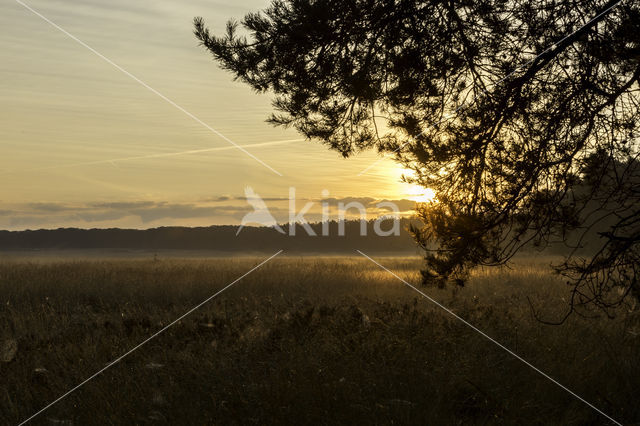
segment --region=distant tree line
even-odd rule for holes
[[[366,236],[361,236],[361,222],[353,220],[344,222],[344,236],[339,236],[339,225],[336,221],[329,223],[328,235],[323,236],[322,223],[309,224],[317,236],[309,236],[303,228],[297,229],[296,236],[284,235],[272,228],[247,226],[236,236],[238,227],[229,225],[204,227],[162,227],[144,230],[128,229],[88,229],[66,228],[48,230],[0,231],[0,251],[17,250],[68,250],[97,249],[164,250],[192,250],[213,251],[231,254],[245,252],[274,252],[282,248],[289,253],[344,253],[357,254],[354,250],[359,249],[366,252],[379,253],[415,254],[417,250],[411,235],[407,230],[412,222],[404,218],[400,222],[400,236],[377,236],[373,228],[373,221],[365,222]],[[288,224],[282,227],[288,232]]]

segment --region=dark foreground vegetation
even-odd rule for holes
[[[33,420],[33,424],[542,424],[608,424],[605,418],[429,302],[364,258],[276,258]],[[257,264],[256,259],[178,260],[154,260],[22,262],[0,262],[0,424],[19,423]],[[538,261],[519,261],[513,270],[476,271],[467,287],[456,291],[429,289],[425,291],[623,424],[640,424],[637,394],[640,387],[640,315],[626,307],[614,318],[573,316],[562,326],[546,326],[532,318],[527,298],[550,320],[566,309],[566,288]],[[410,282],[419,282],[420,259],[384,258],[380,261]]]

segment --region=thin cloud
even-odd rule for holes
[[[237,225],[243,216],[251,210],[244,197],[228,196],[220,196],[194,202],[176,203],[165,201],[122,201],[77,203],[47,202],[7,205],[0,209],[0,228],[24,229],[28,227],[44,227],[48,228],[69,227],[92,227],[96,226],[121,227],[146,227],[151,224],[158,226],[178,223],[184,226],[192,226],[195,222],[200,226],[204,223]],[[323,220],[321,212],[322,203],[330,205],[330,219],[337,220],[337,207],[339,203],[359,202],[365,207],[369,218],[373,218],[389,213],[388,209],[375,206],[381,202],[390,202],[395,204],[403,215],[412,213],[416,205],[415,201],[403,199],[394,200],[386,199],[376,199],[369,197],[344,197],[316,200],[299,198],[298,201],[314,201],[313,207],[304,217],[309,221],[319,221]],[[270,211],[280,223],[287,223],[289,219],[288,198],[271,197],[263,199],[267,204]],[[347,217],[351,217],[357,213],[348,210]]]

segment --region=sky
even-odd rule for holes
[[[379,200],[398,200],[405,208],[421,191],[399,181],[404,170],[389,159],[383,159],[371,151],[346,160],[317,141],[305,141],[296,131],[274,127],[264,122],[272,111],[271,95],[257,94],[217,66],[210,54],[200,47],[192,33],[192,17],[203,16],[213,33],[221,34],[228,18],[240,19],[248,12],[264,9],[269,1],[249,0],[225,1],[23,0],[2,0],[0,10],[0,230],[70,227],[121,227],[144,228],[175,225],[194,226],[237,223],[250,208],[243,199],[247,185],[262,197],[281,203],[273,209],[282,209],[292,186],[301,205],[311,200],[317,210],[321,199],[343,200],[364,199],[372,206]],[[362,176],[358,173],[379,161]],[[242,145],[251,156],[235,147]]]

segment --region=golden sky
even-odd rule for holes
[[[379,158],[373,151],[347,160],[317,142],[302,141],[296,131],[272,127],[264,121],[272,110],[269,95],[257,95],[219,68],[192,36],[192,17],[204,16],[212,30],[221,33],[227,20],[267,7],[267,0],[213,1],[29,0],[23,2],[130,73],[124,73],[14,0],[0,3],[0,229],[15,229],[68,226],[87,227],[147,227],[165,225],[201,225],[237,222],[238,217],[229,201],[242,196],[247,184],[264,197],[288,197],[289,187],[295,187],[299,198],[320,199],[322,190],[328,190],[331,197],[369,197],[376,200],[416,197],[416,190],[398,182],[403,171],[390,160],[383,160],[364,175],[357,175]],[[283,175],[279,176],[185,113],[190,113]],[[159,93],[153,92],[131,77],[133,75]],[[145,215],[131,206],[146,206]],[[174,102],[173,106],[158,93]]]

